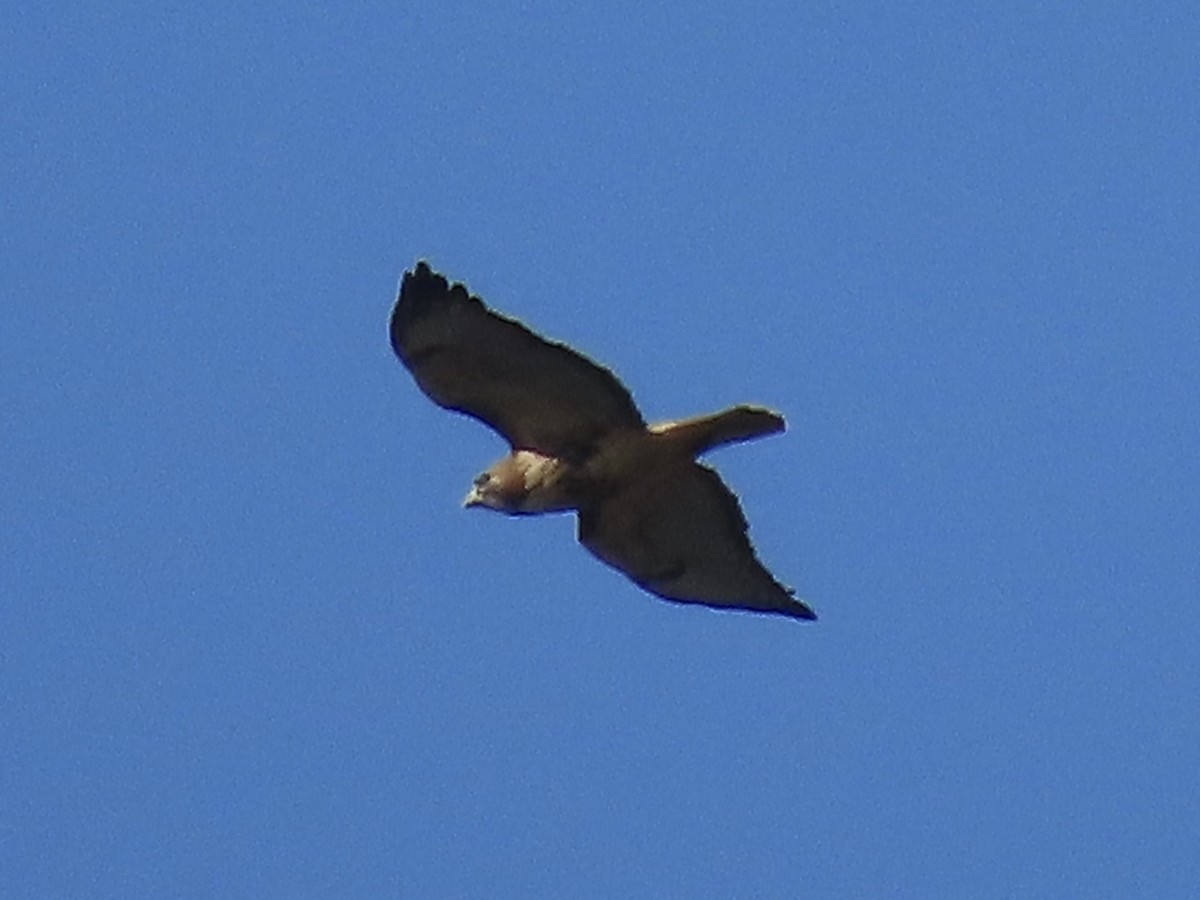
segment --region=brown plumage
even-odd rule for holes
[[[770,575],[755,556],[737,499],[713,470],[695,461],[697,456],[717,446],[781,432],[785,426],[781,415],[761,407],[739,406],[711,415],[648,426],[617,376],[566,346],[543,339],[519,323],[491,311],[461,284],[451,285],[423,261],[404,276],[390,326],[392,347],[425,393],[439,405],[479,419],[507,439],[513,451],[477,478],[464,503],[516,515],[577,510],[579,540],[588,550],[650,592],[671,601],[813,619],[816,614]]]

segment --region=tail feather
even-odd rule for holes
[[[674,422],[659,423],[650,427],[650,431],[676,443],[690,455],[695,456],[721,445],[744,441],[785,431],[785,421],[780,414],[762,407],[741,405],[716,413]]]

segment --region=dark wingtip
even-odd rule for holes
[[[818,618],[815,612],[806,604],[801,601],[793,599],[789,599],[786,605],[780,605],[769,611],[792,618],[805,621],[814,621]]]
[[[442,300],[450,296],[457,302],[467,302],[482,303],[478,298],[470,294],[465,285],[460,282],[451,283],[445,276],[431,269],[427,261],[423,259],[418,261],[412,270],[404,273],[397,302],[397,309],[404,307],[408,310],[404,315],[417,316],[431,303]]]
[[[408,365],[409,361],[404,348],[405,334],[412,325],[443,303],[471,304],[482,306],[482,301],[470,294],[465,285],[460,282],[450,283],[446,277],[432,269],[426,260],[420,258],[412,269],[404,272],[396,301],[393,307],[389,325],[391,345],[397,356]]]
[[[396,301],[393,307],[389,328],[392,348],[403,361],[405,357],[403,350],[403,335],[409,324],[422,315],[429,306],[449,293],[450,287],[445,278],[432,270],[425,259],[418,261],[412,270],[404,272]]]
[[[447,279],[432,270],[427,261],[423,259],[418,261],[412,270],[404,273],[401,286],[400,297],[416,292],[423,294],[431,292],[444,293],[448,288]]]
[[[776,611],[791,617],[807,621],[814,621],[818,618],[815,612],[804,602],[795,598],[795,589],[787,586],[782,586],[787,595],[785,601],[786,605],[781,607]]]

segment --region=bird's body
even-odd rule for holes
[[[542,339],[521,324],[492,312],[460,284],[452,285],[422,262],[404,277],[391,322],[392,347],[426,393],[439,405],[473,416],[502,433],[513,450],[477,478],[464,504],[520,515],[573,510],[579,515],[579,540],[587,549],[646,589],[668,600],[813,619],[815,614],[772,577],[756,558],[747,535],[748,527],[736,499],[713,470],[695,461],[698,455],[714,447],[783,431],[783,417],[760,407],[740,406],[707,416],[647,426],[627,390],[612,373],[568,347]]]

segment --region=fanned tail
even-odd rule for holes
[[[690,456],[694,457],[716,447],[726,444],[745,441],[784,431],[786,426],[783,417],[774,411],[761,407],[739,405],[717,413],[674,422],[659,423],[650,427],[650,432],[676,444]]]

